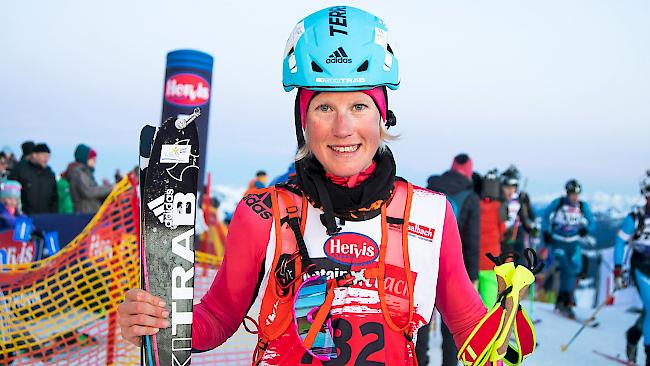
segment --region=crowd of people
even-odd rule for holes
[[[46,143],[35,143],[31,141],[26,141],[21,145],[22,155],[18,160],[9,147],[4,147],[0,154],[0,228],[12,228],[17,217],[44,214],[50,214],[95,213],[114,187],[106,181],[100,186],[93,175],[97,158],[97,151],[84,144],[80,144],[75,148],[73,160],[58,177],[49,165],[51,151]]]
[[[583,240],[595,230],[595,221],[587,203],[578,199],[583,187],[573,178],[565,185],[566,195],[558,198],[545,208],[539,220],[532,206],[530,197],[522,188],[520,171],[512,164],[500,174],[495,168],[482,175],[473,170],[473,160],[466,154],[459,154],[454,158],[450,169],[441,175],[434,175],[429,178],[427,188],[436,191],[445,193],[454,210],[461,238],[465,268],[486,306],[496,302],[497,277],[490,256],[497,257],[504,253],[522,253],[525,248],[541,249],[545,245],[548,258],[543,259],[555,261],[557,265],[552,268],[558,271],[561,279],[555,306],[558,313],[569,318],[576,318],[572,308],[575,304],[574,295],[576,276],[581,272],[582,258],[581,251]],[[456,365],[457,350],[452,336],[443,320],[441,325],[442,339],[442,366]],[[428,345],[430,330],[424,326],[419,332],[416,350],[420,366],[428,364]],[[523,257],[515,255],[513,259],[517,264]],[[540,242],[540,234],[544,240]]]

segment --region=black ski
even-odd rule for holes
[[[185,120],[176,120],[172,118],[165,120],[155,136],[141,194],[143,198],[142,210],[144,218],[141,229],[143,241],[143,249],[141,256],[143,285],[144,289],[165,301],[170,312],[170,327],[160,330],[156,335],[144,338],[142,364],[147,366],[176,365],[188,366],[191,362],[191,350],[194,267],[194,230],[197,201],[196,197],[199,157],[199,141],[195,122],[191,123],[201,112],[197,109]]]
[[[145,207],[144,190],[146,178],[146,174],[149,163],[152,148],[157,128],[146,124],[141,130],[140,136],[139,157],[139,181],[140,203],[140,231],[139,252],[141,260],[140,261],[140,280],[141,288],[147,290],[148,288],[145,282],[145,276],[144,276],[146,269],[145,264],[146,260],[143,256],[144,252],[144,237]],[[145,336],[142,341],[141,352],[141,360],[144,360],[145,351],[151,346],[153,340],[151,336]]]

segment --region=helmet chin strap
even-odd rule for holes
[[[302,148],[305,144],[306,141],[302,129],[302,125],[300,107],[300,97],[297,91],[294,106],[294,118],[295,130],[298,147],[298,149]]]

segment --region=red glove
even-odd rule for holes
[[[616,290],[621,289],[626,287],[625,284],[621,267],[620,265],[616,265],[613,272],[614,278],[614,283]]]

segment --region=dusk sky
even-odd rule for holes
[[[447,170],[455,153],[466,152],[474,159],[476,171],[484,172],[494,167],[504,170],[511,162],[519,166],[533,195],[560,191],[567,179],[575,177],[584,183],[584,190],[638,194],[638,180],[650,164],[650,2],[643,0],[615,1],[572,0],[510,1],[345,1],[383,18],[390,29],[390,43],[400,62],[401,88],[389,94],[390,106],[399,119],[394,131],[402,138],[390,145],[397,160],[398,174],[422,186],[429,175]],[[81,141],[98,150],[97,180],[112,176],[115,169],[128,170],[137,164],[139,130],[146,123],[156,124],[160,121],[166,52],[187,48],[208,52],[214,59],[207,161],[215,183],[236,186],[245,185],[258,169],[266,169],[271,177],[283,173],[294,153],[293,108],[294,93],[284,93],[281,83],[281,61],[286,39],[298,20],[323,7],[343,4],[320,1],[108,1],[6,1],[0,7],[2,63],[0,101],[2,137],[0,145],[10,145],[18,154],[22,140],[46,141],[53,152],[50,166],[59,174],[72,159],[74,147]]]

